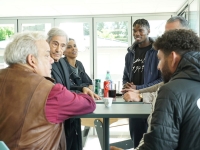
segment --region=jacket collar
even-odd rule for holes
[[[128,47],[127,51],[129,52],[133,52],[134,54],[135,49],[138,44],[139,43],[135,42],[129,47]],[[149,41],[152,43],[154,43],[154,39],[150,37],[149,36]]]
[[[8,67],[8,68],[22,70],[27,72],[31,72],[36,74],[36,73],[32,71],[34,70],[32,70],[28,67],[26,65],[20,64],[13,64]],[[56,81],[52,78],[48,77],[43,77],[45,78],[53,83]]]
[[[189,52],[183,55],[175,72],[174,72],[170,81],[176,79],[190,79],[198,81],[200,81],[200,76],[199,78],[200,72],[200,52],[194,51],[190,52]]]
[[[84,71],[80,63],[80,61],[76,60],[76,65],[78,69],[79,74],[83,72],[84,72]],[[69,72],[70,76],[73,72],[71,68],[70,67],[70,65],[66,57],[62,58],[65,59],[65,60],[67,64],[70,69],[69,69],[70,71]]]

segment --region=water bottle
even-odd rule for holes
[[[111,81],[111,76],[109,71],[107,71],[106,76],[106,78],[104,78],[108,81]]]

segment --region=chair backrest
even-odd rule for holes
[[[9,149],[3,141],[0,141],[0,150],[9,150]]]

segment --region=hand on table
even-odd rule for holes
[[[136,84],[135,86],[133,82],[130,83],[128,82],[124,84],[123,88],[130,89],[136,89]]]
[[[141,101],[141,97],[139,91],[140,90],[130,89],[124,89],[121,91],[126,93],[123,95],[123,99],[127,102],[132,102],[132,101],[136,102],[140,102]]]
[[[83,93],[88,95],[92,97],[94,99],[100,100],[101,98],[101,97],[93,92],[93,91],[86,87],[83,87],[82,91]]]

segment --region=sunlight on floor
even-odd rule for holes
[[[121,120],[111,125],[110,132],[110,143],[113,143],[126,140],[130,139],[129,131],[129,127],[127,123],[128,123],[126,119],[125,120]],[[89,134],[89,135],[86,142],[84,147],[83,150],[101,150],[101,148],[98,137],[97,136],[96,131],[92,128],[91,127]],[[120,124],[126,124],[124,125],[117,126]],[[133,150],[132,148],[131,150]]]

